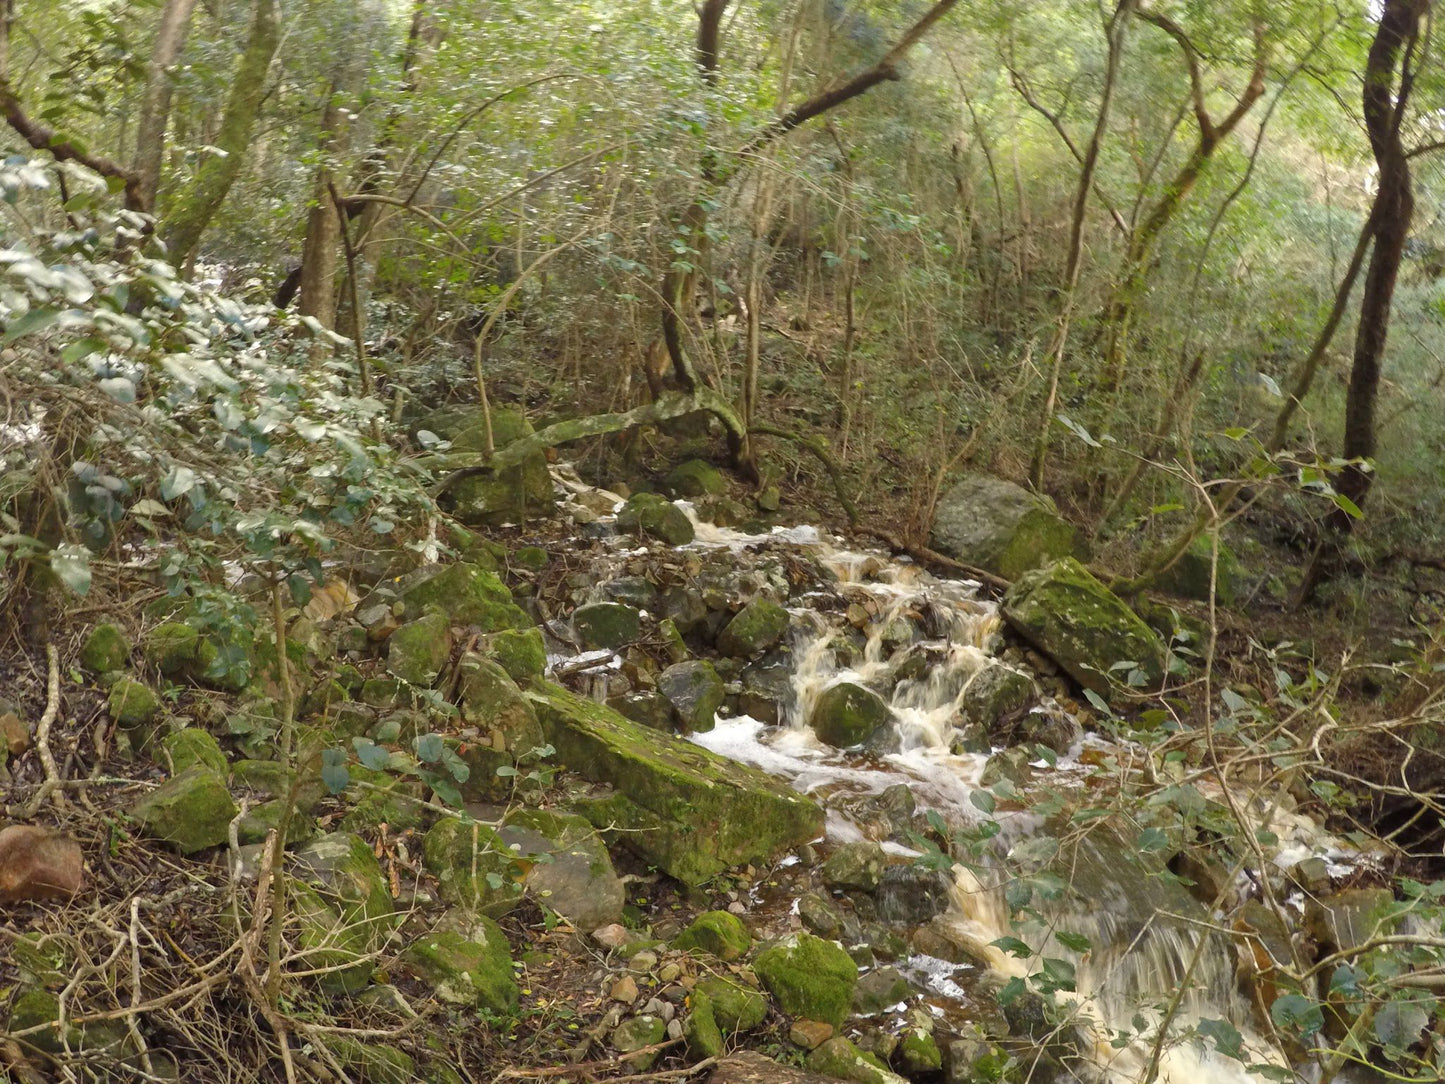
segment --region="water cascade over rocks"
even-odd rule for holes
[[[1104,766],[1115,780],[1121,763],[1148,761],[1137,747],[1083,732],[1063,681],[1030,667],[1039,657],[1007,642],[998,608],[973,581],[939,578],[906,561],[843,548],[810,526],[750,535],[694,520],[694,540],[677,551],[735,563],[760,596],[786,599],[790,629],[784,646],[749,664],[743,679],[771,670],[780,703],[776,720],[720,712],[713,726],[690,735],[700,746],[781,777],[823,805],[827,814],[825,849],[872,841],[893,859],[875,899],[924,927],[898,966],[930,996],[933,1013],[947,1013],[949,998],[967,999],[961,982],[999,994],[1010,1031],[1031,1038],[1046,1055],[1037,1078],[1217,1084],[1260,1080],[1259,1068],[1290,1064],[1260,1033],[1259,1016],[1239,978],[1242,954],[1225,910],[1212,914],[1164,864],[1182,843],[1165,810],[1146,838],[1138,814],[1123,807],[1089,808]],[[1310,855],[1324,855],[1339,874],[1360,858],[1305,818],[1273,808],[1266,796],[1254,827],[1271,830],[1273,870],[1224,870],[1219,893],[1231,907],[1249,887]],[[759,555],[781,553],[825,571],[813,588],[792,594],[771,589]],[[635,593],[638,606],[661,605],[641,585],[604,574],[591,593],[598,603]],[[905,887],[888,897],[889,881],[919,883],[926,866],[945,885],[935,904],[918,906]],[[553,664],[595,666],[601,691],[619,660],[604,649]],[[941,832],[973,842],[955,865]],[[642,552],[631,539],[617,539],[617,567]]]

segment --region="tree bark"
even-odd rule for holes
[[[328,89],[327,102],[322,122],[321,157],[313,187],[313,204],[308,215],[307,228],[303,249],[298,311],[304,316],[313,316],[325,329],[334,330],[336,325],[336,277],[338,266],[338,248],[342,226],[339,209],[331,194],[333,182],[331,164],[345,137],[344,128],[346,122],[340,109],[335,103],[337,92],[333,85]]]
[[[1344,458],[1363,461],[1375,455],[1377,442],[1375,413],[1395,287],[1413,214],[1414,200],[1408,155],[1401,138],[1401,122],[1413,84],[1410,61],[1430,0],[1385,0],[1375,39],[1368,54],[1363,90],[1363,111],[1370,144],[1380,173],[1372,215],[1375,229],[1374,244],[1364,283],[1345,411]],[[1346,467],[1335,484],[1339,493],[1360,506],[1371,487],[1373,474],[1360,463]],[[1349,526],[1350,516],[1335,517],[1336,526]],[[1395,94],[1395,68],[1401,66],[1399,88]]]
[[[181,267],[189,259],[242,168],[265,93],[266,76],[280,41],[277,0],[255,0],[248,40],[234,70],[215,145],[222,153],[206,158],[163,218],[160,234],[172,262]]]
[[[172,95],[171,69],[176,62],[184,46],[196,0],[166,0],[157,29],[156,38],[147,67],[146,82],[137,123],[136,146],[132,169],[138,180],[140,198],[146,210],[153,210],[159,183]]]

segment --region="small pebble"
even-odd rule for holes
[[[669,962],[662,965],[657,972],[657,978],[663,983],[672,983],[682,974],[682,968],[677,962]]]
[[[624,926],[615,923],[599,928],[591,933],[593,940],[603,947],[613,949],[620,947],[628,941],[628,932]]]
[[[657,965],[658,959],[657,954],[649,950],[642,950],[633,955],[628,962],[629,969],[635,973],[644,973],[648,972]]]
[[[613,984],[610,990],[610,997],[615,1000],[629,1005],[636,1000],[639,992],[636,981],[629,975],[623,977]]]
[[[681,1020],[673,1019],[668,1022],[666,1032],[668,1039],[676,1041],[682,1039],[684,1036],[683,1026]]]
[[[734,902],[729,905],[727,909],[729,913],[739,916],[747,914],[747,907],[741,902]]]

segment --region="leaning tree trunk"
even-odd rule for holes
[[[243,165],[265,93],[266,76],[280,41],[277,0],[255,0],[248,40],[232,74],[230,91],[223,109],[220,131],[214,145],[224,153],[208,156],[162,218],[160,233],[171,261],[178,266],[184,265],[196,248],[203,233],[226,198]]]
[[[165,135],[171,107],[172,85],[171,69],[179,57],[187,36],[196,0],[166,0],[157,29],[156,38],[147,67],[146,82],[137,123],[136,146],[132,169],[139,180],[140,196],[147,209],[153,209],[158,188],[165,145]]]
[[[1412,218],[1414,201],[1408,155],[1401,137],[1401,120],[1414,82],[1410,61],[1430,0],[1385,0],[1376,36],[1368,54],[1363,91],[1363,115],[1380,176],[1372,216],[1375,226],[1374,246],[1365,279],[1346,403],[1343,454],[1346,459],[1363,461],[1376,454],[1376,403],[1395,287]],[[1371,487],[1372,473],[1358,463],[1346,467],[1335,484],[1338,492],[1359,506]],[[1396,63],[1401,68],[1398,94],[1394,94]],[[1347,525],[1350,517],[1335,517],[1337,525]]]

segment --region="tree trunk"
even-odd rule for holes
[[[1413,213],[1414,201],[1408,157],[1400,135],[1401,121],[1414,80],[1410,62],[1422,21],[1429,8],[1428,0],[1385,0],[1380,22],[1368,56],[1363,89],[1363,111],[1370,142],[1380,173],[1372,216],[1375,226],[1374,245],[1364,283],[1346,404],[1343,456],[1353,461],[1371,458],[1376,452],[1376,403],[1394,292]],[[1373,474],[1360,465],[1350,465],[1341,473],[1335,488],[1358,506],[1365,500]],[[1396,62],[1401,68],[1399,91],[1394,95]],[[1348,526],[1349,516],[1336,517],[1338,526]]]
[[[185,264],[196,248],[201,237],[225,199],[243,165],[265,93],[266,77],[279,43],[280,33],[276,0],[255,0],[248,40],[231,77],[231,87],[222,114],[219,133],[212,143],[223,153],[207,157],[163,217],[160,235],[168,250],[168,257],[177,267]]]
[[[302,315],[312,316],[328,330],[334,330],[336,325],[336,277],[338,265],[338,249],[342,224],[337,206],[331,195],[332,179],[331,166],[345,139],[345,118],[335,102],[337,89],[333,86],[328,91],[321,141],[321,158],[313,188],[313,204],[309,213],[303,251],[298,310]]]
[[[135,154],[132,169],[138,179],[141,200],[147,210],[153,210],[159,184],[172,91],[171,69],[179,57],[187,36],[196,0],[167,0],[161,16],[152,53],[147,65],[147,75],[137,126]]]

